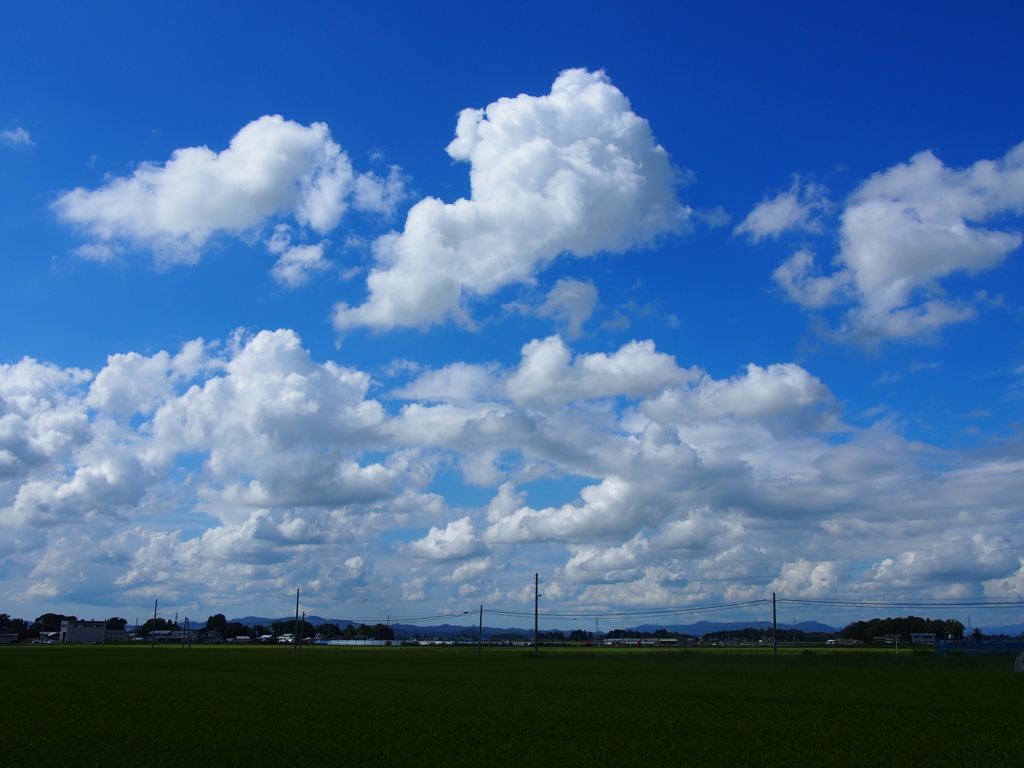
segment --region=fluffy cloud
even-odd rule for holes
[[[94,191],[80,188],[62,194],[53,205],[61,220],[80,227],[97,242],[93,252],[108,258],[122,244],[154,251],[165,262],[195,262],[209,239],[218,233],[239,234],[256,230],[272,217],[291,216],[300,224],[323,234],[336,227],[348,207],[391,214],[404,192],[396,171],[387,179],[355,172],[346,153],[332,139],[324,122],[304,126],[276,115],[262,117],[241,128],[224,151],[216,152],[206,147],[178,148],[165,164],[143,163],[131,176],[115,178]]]
[[[825,597],[836,584],[838,580],[834,570],[834,564],[827,562],[812,563],[799,557],[796,561],[783,564],[780,576],[769,585],[771,591],[786,595],[792,598],[807,598],[811,599]]]
[[[554,287],[548,294],[545,301],[536,311],[539,316],[553,318],[564,326],[563,335],[570,340],[577,339],[582,333],[583,325],[590,317],[598,300],[598,291],[591,283],[569,279],[563,279],[558,281]]]
[[[555,406],[576,400],[623,396],[632,397],[657,394],[668,385],[684,380],[688,374],[680,370],[670,356],[656,352],[652,341],[631,342],[610,355],[599,353],[574,357],[560,336],[528,342],[522,349],[523,358],[518,368],[507,382],[508,395],[516,402]]]
[[[795,363],[769,365],[766,369],[750,363],[744,374],[723,380],[716,380],[703,373],[692,387],[669,389],[644,404],[644,413],[653,418],[688,425],[704,425],[725,420],[734,423],[756,423],[773,428],[784,428],[794,420],[802,422],[805,429],[811,419],[818,429],[826,430],[831,426],[836,407],[831,394],[821,381]]]
[[[164,350],[148,357],[133,352],[108,356],[106,366],[98,373],[91,383],[85,404],[100,411],[115,415],[129,416],[137,414],[149,414],[170,397],[174,390],[175,383],[191,379],[208,366],[217,367],[219,363],[209,358],[204,340],[198,339],[184,345],[179,353],[173,357]]]
[[[330,269],[331,263],[323,258],[325,243],[289,247],[280,253],[278,260],[270,272],[277,282],[291,288],[295,288],[304,285],[309,282],[311,275]]]
[[[438,370],[426,372],[418,377],[414,382],[393,392],[394,396],[402,399],[432,402],[446,402],[457,405],[465,405],[494,399],[500,397],[500,373],[496,365],[474,365],[463,363],[454,363]]]
[[[689,552],[701,552],[716,546],[721,550],[727,550],[743,538],[745,531],[740,523],[725,516],[715,514],[710,508],[692,509],[685,518],[677,518],[664,525],[654,541],[655,546],[668,550],[681,550]]]
[[[620,574],[634,570],[647,554],[650,548],[649,542],[640,533],[620,546],[606,548],[591,546],[570,546],[571,557],[565,566],[564,573],[569,576],[592,574]]]
[[[615,441],[617,466],[606,470],[608,474],[600,483],[583,488],[577,500],[559,506],[540,509],[509,504],[509,490],[505,490],[502,497],[506,503],[490,506],[485,539],[495,543],[533,542],[551,540],[580,543],[634,535],[644,528],[657,528],[674,510],[686,503],[688,487],[701,472],[700,462],[692,447],[681,442],[671,429],[650,425],[632,439]]]
[[[331,363],[319,364],[312,361],[296,335],[290,331],[262,332],[245,342],[223,366],[224,375],[213,377],[166,402],[152,418],[153,449],[176,453],[197,451],[210,454],[204,468],[211,478],[228,484],[213,495],[225,495],[259,504],[296,503],[295,494],[304,486],[301,497],[309,503],[338,503],[356,488],[366,489],[354,495],[374,497],[381,482],[387,485],[387,471],[346,467],[345,448],[359,449],[386,417],[378,402],[366,399],[369,376]],[[239,496],[239,486],[231,480],[240,476],[250,478],[248,492]],[[339,488],[350,489],[339,497]]]
[[[941,281],[956,273],[973,274],[999,266],[1022,242],[1021,234],[1013,228],[985,227],[985,223],[1007,214],[1020,216],[1024,211],[1024,143],[997,160],[981,160],[964,169],[947,168],[932,152],[920,152],[908,162],[871,176],[849,197],[842,212],[839,234],[840,250],[834,261],[839,268],[827,275],[821,273],[809,251],[799,251],[775,271],[775,280],[794,301],[811,308],[852,300],[856,302],[836,331],[837,338],[867,343],[889,340],[929,338],[944,327],[974,317],[977,308],[971,299],[947,296]],[[747,230],[753,234],[769,232],[751,225]]]
[[[464,559],[479,553],[481,549],[472,521],[468,516],[449,523],[444,529],[433,527],[424,538],[410,542],[403,548],[403,552],[412,557],[434,560]]]
[[[12,147],[30,147],[35,146],[35,142],[31,138],[29,132],[21,127],[13,129],[0,131],[0,145],[4,145]]]
[[[63,369],[26,358],[13,365],[0,365],[0,481],[10,478],[26,478],[43,467],[68,461],[79,446],[88,443],[93,433],[87,410],[81,399],[82,387],[92,377],[90,372],[77,369]]]
[[[815,254],[807,249],[800,249],[773,271],[773,279],[793,301],[807,308],[818,309],[834,303],[840,298],[853,298],[851,275],[845,271],[828,276],[823,275],[815,262]]]
[[[433,197],[419,201],[410,211],[403,231],[380,238],[374,246],[378,265],[368,276],[369,298],[358,308],[339,303],[333,320],[338,331],[358,326],[387,329],[399,326],[428,326],[450,318],[467,325],[472,324],[465,301],[472,296],[487,296],[510,284],[530,281],[537,270],[562,253],[585,256],[604,251],[618,253],[650,242],[663,233],[679,231],[691,212],[675,200],[676,174],[664,149],[656,143],[648,123],[632,112],[628,100],[602,73],[576,69],[560,73],[547,96],[503,98],[484,109],[465,109],[458,119],[455,138],[446,149],[454,159],[470,162],[471,197],[447,204]]]
[[[771,237],[777,237],[784,232],[797,229],[816,233],[822,231],[821,215],[829,209],[830,205],[824,188],[815,184],[801,185],[799,180],[795,180],[790,189],[758,204],[735,229],[733,233],[746,235],[756,242]]]

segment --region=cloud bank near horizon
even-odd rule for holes
[[[5,405],[0,436],[0,526],[7,573],[5,599],[21,594],[58,603],[136,604],[153,598],[222,606],[279,594],[295,582],[309,585],[310,600],[326,607],[353,599],[435,599],[454,607],[468,599],[519,604],[519,591],[495,588],[495,577],[530,565],[529,545],[561,552],[559,599],[578,606],[655,605],[671,596],[671,603],[748,599],[769,589],[800,597],[890,594],[894,578],[929,596],[1019,594],[1024,580],[1019,557],[1003,550],[1001,532],[1014,521],[1019,465],[976,457],[947,470],[940,450],[911,444],[883,422],[862,430],[848,425],[827,386],[796,364],[752,365],[729,379],[715,379],[697,367],[683,368],[648,341],[628,343],[610,354],[574,353],[559,336],[529,342],[516,366],[458,364],[420,373],[400,388],[384,389],[357,367],[315,361],[293,331],[281,330],[210,343],[198,338],[173,353],[113,355],[97,373],[25,360],[0,367],[0,394]],[[433,488],[439,477],[453,471],[490,496],[482,506],[454,506]],[[540,483],[576,486],[575,498],[549,505],[530,503]],[[861,569],[835,568],[835,557],[863,562]],[[957,552],[954,575],[943,556]]]

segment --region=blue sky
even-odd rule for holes
[[[1022,620],[1019,607],[982,607],[983,601],[1024,595],[1020,414],[1023,386],[1021,234],[1024,217],[1024,81],[1016,35],[1024,12],[1008,2],[946,11],[926,2],[825,8],[817,4],[653,4],[643,9],[558,4],[345,7],[183,3],[164,6],[51,4],[0,11],[0,610],[31,618],[45,611],[134,617],[155,599],[181,614],[284,614],[297,587],[310,613],[366,619],[458,614],[481,606],[507,617],[532,609],[533,573],[540,573],[548,613],[646,624],[645,612],[677,607],[670,624],[705,618],[710,606],[732,604],[731,617],[765,619],[771,592],[799,601],[798,617],[836,623],[901,610],[813,602],[914,603],[904,611],[998,625]]]

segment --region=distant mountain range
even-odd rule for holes
[[[1007,635],[1011,637],[1016,637],[1024,633],[1024,624],[1014,624],[1016,625],[993,626],[983,626],[979,627],[984,635]],[[974,628],[968,628],[969,632]]]
[[[730,622],[716,622],[702,621],[688,625],[661,625],[647,624],[630,628],[644,632],[653,632],[658,629],[663,628],[671,632],[700,636],[721,632],[740,630],[749,628],[762,630],[772,628],[772,622],[764,621]],[[796,623],[795,628],[805,633],[834,633],[839,631],[834,627],[813,621],[805,621]],[[778,630],[783,631],[791,631],[795,626],[791,624],[778,623]]]

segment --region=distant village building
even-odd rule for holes
[[[176,643],[193,642],[197,641],[198,633],[192,630],[185,631],[178,629],[172,630],[154,630],[147,636],[151,641],[165,643]]]
[[[626,646],[649,647],[665,647],[689,644],[677,638],[670,638],[648,637],[638,638],[634,637],[630,638],[606,638],[603,645],[610,646]]]
[[[64,619],[61,623],[59,639],[61,643],[68,643],[101,644],[105,641],[106,621],[80,621]]]

